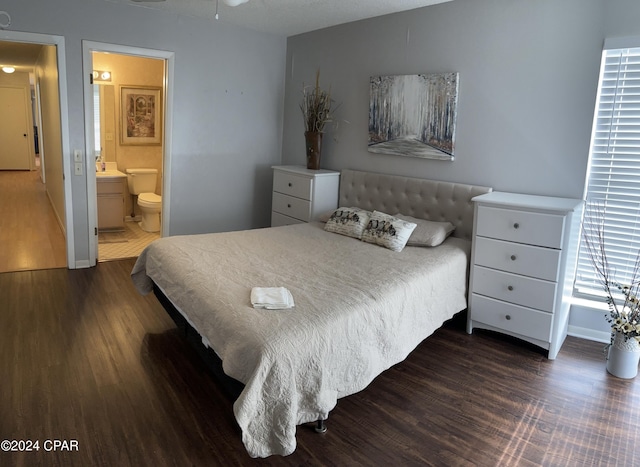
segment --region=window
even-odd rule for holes
[[[634,271],[637,253],[640,248],[640,48],[609,48],[606,43],[603,55],[590,152],[590,167],[587,184],[587,207],[597,204],[604,217],[604,234],[607,257],[615,280],[622,283],[630,283]],[[581,238],[576,284],[576,291],[581,294],[603,295],[601,283],[595,273],[588,253]]]

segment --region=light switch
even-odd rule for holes
[[[77,162],[82,162],[82,150],[79,149],[75,149],[74,152],[74,160],[77,164]]]
[[[109,132],[108,132],[106,133],[105,134],[105,140],[108,141],[113,141],[113,133]]]
[[[83,167],[82,162],[76,162],[75,165],[74,174],[77,175],[82,175],[83,173]]]

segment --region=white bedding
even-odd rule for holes
[[[154,281],[221,357],[225,373],[246,385],[233,406],[247,452],[253,457],[265,457],[273,454],[288,455],[296,449],[296,425],[327,418],[339,398],[361,391],[381,372],[404,359],[417,345],[457,312],[466,308],[467,265],[470,245],[468,241],[451,237],[437,248],[406,247],[401,253],[325,231],[319,223],[235,232],[171,237],[158,240],[145,249],[134,266],[131,277],[140,293],[150,293]],[[293,295],[295,308],[288,310],[265,310],[252,308],[250,297],[252,287],[287,287]]]

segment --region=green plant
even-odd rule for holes
[[[300,107],[303,115],[305,130],[307,132],[323,132],[326,124],[332,121],[332,110],[335,110],[334,103],[331,97],[330,91],[325,91],[321,89],[319,84],[320,70],[317,70],[316,76],[315,86],[305,86],[304,82],[302,91],[303,97]]]

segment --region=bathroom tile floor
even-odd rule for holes
[[[151,233],[143,231],[135,221],[125,222],[125,232],[100,232],[98,236],[98,261],[100,262],[135,257],[139,256],[143,249],[149,244],[160,237],[160,232]]]

